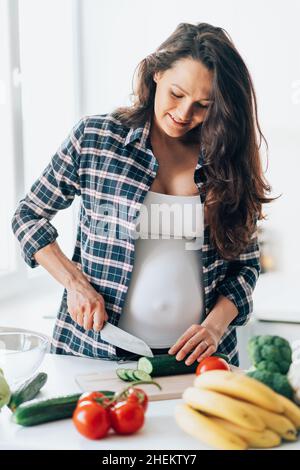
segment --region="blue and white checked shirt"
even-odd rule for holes
[[[127,292],[134,263],[135,239],[127,235],[135,229],[135,219],[158,170],[158,163],[152,152],[149,135],[151,121],[138,128],[128,128],[110,114],[86,116],[79,120],[52,158],[50,162],[28,193],[20,202],[13,217],[12,224],[13,230],[21,245],[22,255],[29,266],[33,268],[38,265],[33,256],[36,252],[57,238],[57,231],[50,221],[58,211],[69,207],[76,195],[81,196],[81,201],[76,242],[72,259],[97,291],[104,297],[106,310],[111,324],[118,325]],[[209,226],[205,226],[204,239],[202,250],[205,315],[209,314],[220,294],[230,299],[238,308],[238,315],[229,326],[219,343],[218,351],[226,354],[232,364],[239,365],[236,332],[236,327],[246,324],[253,310],[252,293],[260,272],[259,249],[256,231],[248,249],[233,261],[224,261],[209,241]],[[51,349],[52,353],[94,357],[111,360],[117,360],[116,347],[101,339],[101,332],[87,331],[72,320],[67,308],[67,293],[65,289],[54,328]],[[194,175],[194,180],[199,190],[201,201],[205,201],[204,150],[201,149]],[[102,210],[106,204],[107,211]]]

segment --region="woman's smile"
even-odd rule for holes
[[[170,113],[168,113],[169,120],[168,120],[170,124],[174,127],[175,126],[177,128],[183,128],[187,127],[190,123],[191,122],[186,123],[182,123],[178,122],[174,119]]]

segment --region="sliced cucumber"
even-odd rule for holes
[[[134,374],[134,370],[132,369],[125,369],[126,371],[126,376],[127,376],[129,381],[134,381],[136,380],[133,374]]]
[[[116,373],[119,378],[124,381],[129,381],[129,379],[126,372],[126,369],[122,368],[118,368],[117,370],[116,368]]]
[[[149,374],[142,370],[127,369],[123,368],[119,368],[115,370],[117,374],[120,379],[127,382],[142,381],[152,381],[152,377]]]
[[[135,370],[134,372],[133,370],[133,375],[134,379],[138,380],[139,381],[152,381],[152,377],[149,374],[142,370]]]

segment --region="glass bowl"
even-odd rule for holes
[[[49,339],[45,336],[38,333],[19,331],[10,331],[0,332],[0,368],[3,370],[4,376],[12,390],[20,384],[32,376],[37,370],[43,360],[49,344]]]

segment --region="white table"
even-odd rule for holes
[[[10,410],[5,407],[0,414],[0,449],[29,449],[33,450],[44,449],[77,449],[110,450],[116,449],[133,450],[139,449],[146,450],[156,449],[169,450],[195,450],[208,449],[209,447],[184,433],[177,425],[174,418],[174,407],[182,400],[164,400],[149,403],[144,426],[138,433],[130,436],[121,436],[111,433],[104,439],[95,441],[88,440],[79,434],[73,425],[71,419],[62,420],[31,427],[22,427],[12,422]],[[75,375],[83,373],[94,372],[100,370],[112,370],[120,366],[114,361],[109,361],[58,355],[47,354],[39,370],[48,373],[48,380],[41,393],[44,398],[62,394],[67,394],[80,392],[79,388],[74,379]],[[284,444],[278,449],[300,449],[299,441],[291,444]]]

